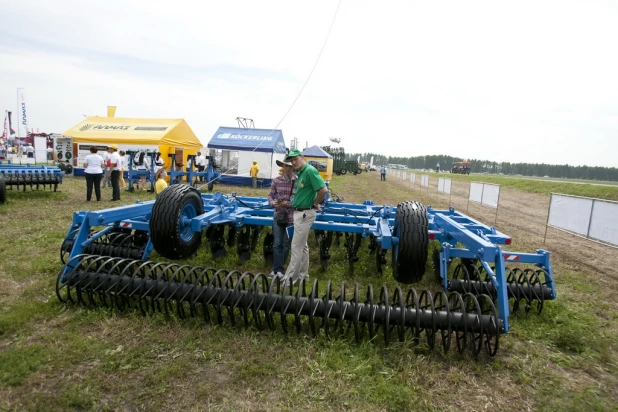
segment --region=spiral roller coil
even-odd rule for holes
[[[533,309],[538,313],[542,312],[544,301],[552,299],[552,291],[547,285],[550,281],[546,271],[543,269],[534,269],[506,268],[507,293],[509,300],[513,300],[512,312],[517,311],[520,307],[520,303],[523,302],[525,311],[528,312]],[[496,289],[492,282],[490,277],[483,267],[479,266],[475,263],[460,263],[454,268],[453,277],[449,282],[448,290],[463,293],[470,293],[474,295],[487,295],[495,298],[496,294]]]
[[[126,258],[138,260],[142,258],[146,244],[148,240],[148,236],[146,232],[137,232],[133,233],[127,232],[113,232],[99,238],[85,246],[83,250],[85,254],[102,256]],[[65,240],[61,246],[61,259],[62,263],[66,264],[66,259],[73,247],[75,237],[79,229],[75,229]]]
[[[181,318],[201,316],[206,322],[241,324],[247,327],[253,324],[259,329],[276,329],[278,312],[280,326],[286,334],[292,324],[299,334],[307,324],[314,337],[322,329],[327,337],[336,336],[348,337],[352,332],[357,343],[367,335],[371,340],[381,332],[386,344],[394,337],[401,341],[410,341],[417,345],[423,340],[430,349],[435,348],[437,339],[445,353],[450,350],[453,336],[458,353],[462,353],[468,348],[474,357],[483,349],[490,357],[496,354],[503,325],[489,296],[475,296],[471,293],[419,292],[411,288],[405,293],[398,286],[390,298],[386,286],[382,286],[376,300],[373,286],[368,285],[363,295],[357,283],[354,287],[350,297],[344,282],[336,292],[331,282],[327,281],[325,293],[319,298],[319,281],[314,279],[309,290],[309,282],[302,281],[296,286],[269,279],[262,273],[255,274],[233,270],[196,267],[185,265],[88,255],[78,255],[69,261],[58,276],[56,287],[57,296],[61,302],[88,306],[138,310],[145,314],[162,312],[168,315],[175,313]]]

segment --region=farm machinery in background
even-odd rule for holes
[[[58,187],[62,182],[64,176],[59,167],[42,165],[36,166],[27,165],[23,166],[14,165],[10,163],[4,164],[0,162],[0,203],[6,202],[6,195],[7,187],[12,190],[15,186],[18,192],[20,189],[25,192],[27,187],[33,190],[45,189],[48,187],[54,191],[57,191]]]
[[[179,183],[185,179],[196,189],[201,178],[207,186],[208,191],[212,191],[215,183],[220,178],[220,173],[216,171],[214,157],[207,155],[208,165],[204,171],[199,171],[194,168],[195,155],[189,155],[187,158],[187,165],[183,165],[183,170],[176,170],[176,153],[167,154],[170,159],[171,166],[168,172],[170,179],[170,183]],[[150,169],[138,169],[134,168],[135,159],[139,156],[139,151],[128,150],[127,153],[129,159],[128,166],[128,191],[131,192],[135,191],[134,184],[139,181],[142,176],[146,176],[146,180],[150,187],[149,191],[154,193],[155,175],[155,157],[157,153],[154,151],[145,151],[144,153],[148,158]]]
[[[61,260],[65,264],[57,278],[57,295],[61,301],[96,306],[137,309],[145,313],[160,311],[185,316],[201,316],[208,321],[254,324],[259,328],[276,328],[275,313],[285,332],[292,325],[300,332],[304,321],[315,335],[321,328],[327,335],[352,334],[358,340],[381,333],[387,343],[391,337],[420,343],[421,338],[431,348],[441,345],[445,352],[454,344],[459,352],[469,349],[475,355],[484,350],[491,356],[496,354],[500,334],[509,331],[509,314],[523,302],[526,309],[542,310],[543,301],[556,298],[549,252],[542,250],[532,253],[505,252],[500,245],[510,245],[510,237],[452,209],[435,210],[413,201],[402,202],[396,206],[380,206],[369,200],[356,204],[332,201],[328,196],[312,227],[322,267],[327,270],[332,248],[342,241],[350,267],[357,262],[361,244],[365,239],[374,258],[376,272],[382,273],[389,255],[393,278],[403,284],[418,283],[424,276],[429,259],[442,290],[434,292],[396,287],[391,295],[385,285],[378,289],[369,284],[363,291],[357,284],[349,288],[344,283],[339,287],[313,279],[293,285],[268,278],[263,274],[213,268],[211,260],[204,266],[148,261],[153,250],[163,259],[185,259],[195,255],[206,238],[214,262],[234,246],[241,262],[246,262],[258,248],[267,262],[272,258],[272,235],[268,229],[273,224],[273,210],[265,198],[199,192],[186,185],[170,185],[156,200],[104,210],[75,212],[71,226],[61,246]],[[520,268],[507,268],[506,263],[524,265]]]
[[[453,162],[453,164],[450,172],[454,174],[470,174],[470,168],[471,162]]]
[[[344,148],[340,147],[322,146],[321,148],[330,155],[332,156],[333,160],[333,172],[337,175],[344,175],[349,172],[355,175],[361,174],[363,170],[362,170],[358,161],[352,160],[346,160],[346,156]]]

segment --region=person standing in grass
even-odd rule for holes
[[[257,164],[257,160],[253,160],[253,164],[250,169],[250,175],[252,179],[252,186],[253,188],[257,188],[257,180],[259,169],[259,165]]]
[[[204,156],[203,156],[201,152],[197,152],[195,159],[195,166],[198,172],[202,172],[205,170],[206,164],[206,160]],[[199,176],[199,181],[203,183],[205,181],[204,176]]]
[[[124,178],[124,172],[126,168],[125,166],[126,164],[126,157],[125,159],[126,152],[122,150],[119,151],[120,161],[121,165],[120,166],[120,178],[119,176],[120,182],[120,188],[126,188],[127,186],[126,182]]]
[[[156,180],[155,185],[155,194],[158,196],[164,189],[168,187],[168,185],[165,179],[167,177],[167,173],[165,169],[163,168],[159,168],[161,169],[158,169],[155,175]]]
[[[141,151],[136,162],[136,170],[142,171],[139,176],[139,180],[138,187],[139,190],[145,190],[146,185],[147,171],[149,170],[150,166],[149,162],[144,151]]]
[[[385,166],[381,166],[380,172],[381,180],[381,181],[385,181],[386,179],[386,170]]]
[[[161,154],[160,152],[156,152],[155,158],[154,161],[154,169],[155,177],[157,172],[157,171],[164,166],[164,161],[162,157],[161,159]]]
[[[120,172],[121,162],[120,157],[117,151],[118,147],[114,143],[108,147],[111,149],[110,164],[110,169],[111,171],[110,176],[112,187],[112,197],[111,201],[120,201]]]
[[[272,227],[273,238],[273,265],[272,270],[268,277],[273,278],[277,277],[283,279],[285,271],[284,266],[289,254],[291,246],[291,238],[287,236],[286,229],[294,224],[294,210],[292,207],[292,202],[295,192],[295,185],[297,178],[293,171],[293,165],[289,162],[282,162],[278,159],[275,163],[283,168],[283,173],[273,179],[268,196],[268,201],[271,206],[275,208]]]
[[[97,154],[98,150],[96,146],[90,146],[90,154],[85,157],[83,165],[85,169],[85,174],[87,186],[87,196],[86,201],[91,201],[92,192],[94,187],[95,194],[97,201],[101,201],[101,189],[100,184],[102,179],[103,173],[104,160],[101,156]]]
[[[110,169],[111,154],[112,152],[110,147],[106,148],[106,152],[103,156],[104,163],[103,168],[103,174],[102,187],[104,188],[113,186],[111,184],[111,167]]]
[[[300,150],[294,148],[285,159],[285,162],[290,162],[297,173],[296,191],[292,204],[294,211],[294,233],[291,245],[291,259],[285,274],[286,286],[293,284],[299,280],[309,278],[308,270],[309,264],[309,250],[307,242],[310,229],[316,218],[316,213],[321,210],[321,205],[328,191],[324,181],[315,167],[307,164]]]

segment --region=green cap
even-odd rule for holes
[[[287,156],[286,155],[285,161],[287,161],[294,157],[301,156],[303,156],[302,152],[300,150],[296,149],[292,150],[291,150]]]

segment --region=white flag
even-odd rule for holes
[[[28,133],[27,126],[28,128],[27,114],[24,89],[19,87],[18,92],[19,99],[20,119],[19,124],[24,127],[26,134]]]

